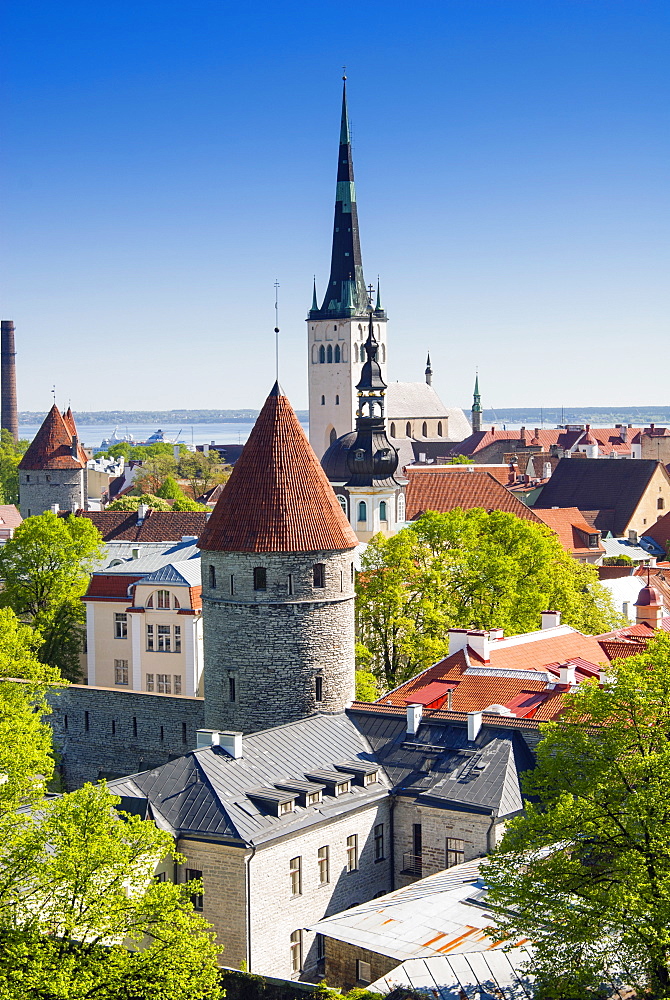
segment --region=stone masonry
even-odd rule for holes
[[[50,469],[46,471],[20,470],[19,476],[20,511],[23,518],[41,514],[50,509],[54,504],[58,504],[62,510],[74,510],[87,507],[86,482],[86,469]]]
[[[354,696],[354,592],[352,551],[285,553],[235,553],[204,551],[202,556],[206,723],[208,728],[240,730],[247,733],[296,720],[317,712],[341,712]],[[265,569],[267,579],[266,590],[254,590],[254,569]],[[314,586],[314,566],[324,566],[324,586]]]

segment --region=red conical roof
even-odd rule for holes
[[[354,548],[358,542],[291,406],[276,383],[264,405],[254,427],[198,543],[203,550],[237,552],[288,552],[346,550]]]
[[[54,404],[19,464],[19,468],[28,470],[71,469],[80,469],[86,465],[86,457],[78,444],[76,456],[72,454],[73,438],[76,434],[76,428],[71,413],[67,421]]]

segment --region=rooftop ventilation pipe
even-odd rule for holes
[[[407,726],[406,731],[407,735],[416,735],[420,725],[423,710],[423,706],[419,704],[407,704]]]
[[[467,634],[467,643],[476,654],[486,663],[490,662],[489,633],[483,630],[470,630]]]
[[[544,630],[560,626],[561,622],[561,612],[557,611],[548,610],[541,612],[541,629]]]
[[[243,755],[243,749],[242,745],[243,733],[234,731],[223,731],[204,729],[198,729],[196,732],[196,749],[201,749],[209,747],[220,747],[235,759],[240,759]]]
[[[138,524],[142,523],[147,516],[149,509],[148,504],[139,504],[137,511],[137,520]]]
[[[482,712],[480,711],[467,712],[467,732],[469,741],[474,741],[479,733],[482,723]]]
[[[449,644],[448,651],[448,655],[451,655],[467,647],[468,643],[468,630],[460,628],[453,628],[448,630]]]
[[[566,662],[559,664],[559,684],[572,687],[576,685],[576,672],[575,665],[572,663]]]

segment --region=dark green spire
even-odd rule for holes
[[[313,312],[318,310],[315,275],[314,277],[313,284],[313,296],[311,310]]]
[[[478,373],[476,373],[475,383],[473,397],[473,404],[471,412],[472,424],[473,433],[481,431],[482,409],[478,380]]]
[[[376,311],[378,312],[382,310],[380,292],[380,281],[378,275],[377,292],[375,312]]]

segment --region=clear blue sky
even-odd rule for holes
[[[77,409],[260,406],[274,378],[273,281],[281,282],[282,381],[296,407],[306,406],[305,320],[314,272],[321,293],[328,275],[339,119],[341,65],[347,65],[363,255],[367,281],[381,274],[383,302],[389,314],[390,377],[419,380],[430,348],[438,390],[447,404],[469,405],[475,367],[479,366],[484,406],[668,403],[669,392],[670,262],[670,4],[665,0],[425,0],[417,2],[232,2],[224,0],[5,0],[0,27],[3,133],[0,312],[17,323],[20,409],[46,409],[54,381],[60,402]]]

